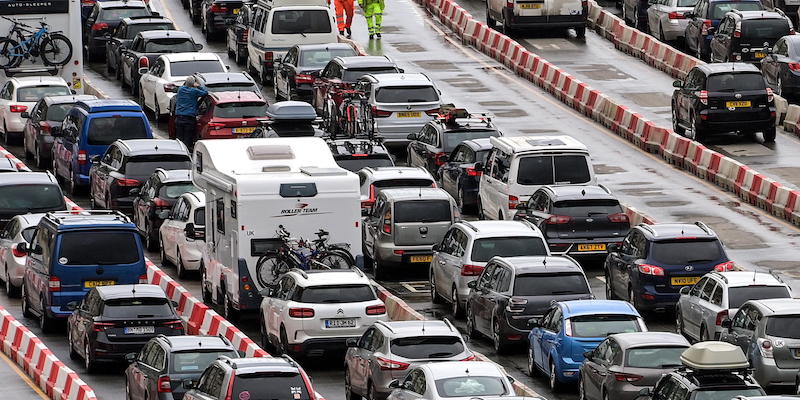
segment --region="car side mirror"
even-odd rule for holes
[[[61,127],[52,127],[50,132],[51,136],[56,137],[61,137],[63,136],[63,132]]]
[[[171,303],[174,308],[178,308],[179,307],[179,303],[177,301],[171,300]]]
[[[193,223],[187,223],[184,228],[184,230],[186,238],[191,239],[196,239],[196,234],[195,227]]]
[[[432,247],[432,251],[438,252],[440,248],[440,245],[438,244],[434,244]]]
[[[528,325],[532,327],[541,327],[541,318],[539,317],[533,317],[535,318],[530,318],[528,321]]]
[[[196,46],[195,47],[197,51],[199,51],[203,49],[204,48],[203,44],[198,43],[194,45]]]
[[[721,323],[721,327],[727,329],[731,328],[732,324],[731,319],[727,318],[724,318]]]
[[[163,210],[158,213],[158,217],[163,220],[168,219],[170,216],[170,210]]]
[[[346,341],[346,346],[355,348],[358,347],[358,339],[356,338],[348,338]]]
[[[91,164],[99,164],[100,162],[100,156],[98,155],[94,155],[96,156],[92,156],[90,160]]]
[[[186,390],[190,390],[194,388],[195,384],[194,380],[190,379],[184,379],[181,383],[182,388]]]
[[[440,156],[439,159],[440,163],[446,163],[450,161],[449,155],[445,155],[447,154]]]
[[[143,67],[138,69],[138,72],[140,76],[147,74],[147,73],[149,69],[145,67]]]
[[[636,400],[648,398],[650,398],[652,394],[652,390],[650,387],[646,387],[642,389],[637,393],[637,395]]]
[[[29,112],[25,111],[27,112],[23,112],[20,114],[21,118],[29,119],[30,117],[30,116]]]
[[[682,88],[683,86],[683,81],[679,80],[675,80],[672,85],[673,87],[678,88]]]
[[[513,384],[516,382],[515,378],[512,377],[507,375],[506,377],[512,385]]]
[[[78,308],[79,302],[77,301],[71,301],[64,305],[62,308],[65,311],[74,311]]]
[[[399,380],[395,379],[396,380],[393,380],[389,383],[388,388],[392,389],[396,389],[401,388],[401,385]]]
[[[484,172],[484,166],[482,162],[476,162],[473,167],[476,172]]]
[[[41,255],[43,252],[42,247],[39,245],[37,245],[30,249],[29,249],[28,253],[31,254]]]
[[[123,52],[127,51],[127,46],[123,45],[121,45],[117,48],[121,51],[119,52]]]
[[[226,71],[230,71],[231,68],[230,65],[225,65]]]
[[[610,253],[615,253],[619,251],[619,244],[615,243],[614,243],[607,245],[607,252]]]
[[[321,70],[314,70],[316,71],[313,71],[309,74],[314,78],[319,78],[321,75]]]
[[[685,18],[690,19],[695,19],[696,17],[696,15],[692,12],[686,12],[683,14]]]
[[[689,286],[685,286],[681,288],[679,292],[682,295],[688,295],[691,289],[691,287]]]
[[[126,354],[125,355],[125,359],[128,363],[132,363],[136,361],[137,353],[128,353]]]
[[[587,351],[583,353],[584,358],[588,360],[591,360],[593,355],[593,351]]]
[[[129,195],[132,196],[138,196],[140,192],[140,188],[134,188],[129,190]]]
[[[29,251],[29,249],[27,243],[23,242],[21,242],[16,245],[16,250],[21,253],[28,253]]]
[[[468,288],[473,289],[475,289],[477,285],[477,281],[474,280],[467,283]]]
[[[407,140],[413,141],[417,140],[417,134],[415,133],[410,133],[412,134],[407,135]]]
[[[400,74],[401,73],[405,73],[405,70],[402,68],[398,68]]]
[[[520,210],[524,211],[527,210],[527,204],[525,203],[519,203],[515,208],[516,210]]]

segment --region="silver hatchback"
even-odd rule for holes
[[[0,278],[5,284],[5,288],[9,297],[19,297],[28,254],[19,250],[17,246],[21,243],[29,244],[32,240],[37,225],[44,214],[26,214],[13,217],[0,233],[0,261],[5,266],[0,273]]]

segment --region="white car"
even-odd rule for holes
[[[276,284],[269,286],[262,291],[263,298],[260,308],[260,325],[262,345],[270,345],[282,354],[309,356],[327,355],[328,351],[341,352],[346,348],[346,339],[351,338],[358,338],[377,321],[388,321],[386,306],[378,298],[369,278],[356,268],[351,269],[315,270],[304,271],[293,269],[279,277]]]
[[[362,215],[366,215],[374,204],[380,189],[391,188],[416,187],[437,187],[436,182],[432,175],[426,169],[415,167],[409,167],[395,166],[393,167],[370,167],[364,168],[358,171],[360,186]]]
[[[179,277],[185,276],[187,271],[199,271],[202,258],[202,251],[205,244],[204,240],[205,222],[205,193],[197,191],[182,194],[170,210],[164,213],[164,220],[159,230],[159,239],[162,263],[171,263],[176,266]]]
[[[409,400],[414,399],[437,400],[441,399],[454,400],[468,400],[479,398],[517,399],[512,383],[512,379],[495,363],[483,361],[448,361],[428,363],[410,370],[403,379],[392,381],[389,386],[393,390],[386,400]]]
[[[13,217],[2,231],[0,231],[0,262],[2,262],[0,274],[5,284],[6,293],[10,297],[19,297],[21,287],[27,259],[27,254],[17,250],[17,246],[21,243],[29,244],[33,238],[34,232],[40,220],[45,214],[25,214]]]
[[[158,57],[147,71],[144,67],[140,71],[141,77],[139,81],[140,88],[139,92],[139,101],[143,108],[150,108],[159,119],[168,115],[170,100],[175,94],[178,87],[182,85],[187,77],[196,73],[227,72],[228,68],[219,56],[213,53],[189,52],[191,53],[179,53],[165,54]]]
[[[4,139],[6,143],[14,139],[21,139],[27,119],[22,117],[22,113],[30,111],[39,100],[46,96],[67,95],[74,94],[64,79],[60,77],[43,76],[11,77],[0,89],[0,127]]]
[[[684,16],[684,12],[691,12],[696,4],[698,0],[652,0],[650,6],[647,10],[648,26],[651,33],[663,42],[669,42],[683,39],[686,28],[690,20]]]

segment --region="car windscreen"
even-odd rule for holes
[[[377,89],[375,97],[375,101],[381,103],[411,103],[434,102],[439,100],[438,91],[432,86],[406,86],[404,87],[384,87]]]
[[[427,179],[419,179],[409,178],[407,179],[388,179],[384,180],[376,181],[372,184],[377,188],[381,189],[390,188],[415,187],[431,187],[434,181]]]
[[[774,41],[784,36],[789,35],[790,29],[788,20],[782,18],[778,19],[749,19],[741,21],[741,34],[743,38],[763,40],[770,40]]]
[[[478,239],[473,244],[471,256],[471,260],[477,262],[487,262],[494,256],[506,257],[527,256],[540,256],[547,255],[547,248],[542,239],[538,237],[523,237],[494,237]]]
[[[66,209],[65,201],[62,193],[58,185],[52,184],[26,184],[24,185],[6,185],[0,186],[0,211],[7,213],[14,213],[42,212],[60,210]]]
[[[586,315],[573,317],[569,319],[571,334],[572,337],[582,337],[603,338],[612,334],[619,333],[639,332],[642,328],[638,317],[631,315],[612,315],[596,314],[594,315]]]
[[[189,192],[193,192],[199,190],[190,182],[178,182],[174,183],[170,183],[162,186],[159,192],[159,197],[172,199],[176,199],[185,193]]]
[[[233,382],[231,399],[266,400],[280,399],[305,400],[309,400],[309,395],[302,376],[296,372],[291,372],[271,371],[269,372],[261,372],[237,374]]]
[[[154,23],[152,24],[134,24],[128,25],[127,32],[127,39],[134,39],[137,34],[141,32],[155,30],[173,30],[174,28],[173,24],[169,23]]]
[[[419,336],[415,337],[405,337],[393,339],[390,345],[390,353],[404,358],[417,360],[424,359],[449,358],[461,354],[465,348],[459,337],[455,336]]]
[[[509,392],[510,388],[507,388],[505,383],[500,377],[490,376],[460,376],[450,378],[440,379],[435,381],[436,389],[440,397],[446,398],[459,397],[470,398],[478,396],[501,396]]]
[[[296,288],[292,300],[303,303],[325,304],[348,303],[372,301],[377,298],[370,286],[362,284],[351,284],[347,285],[335,285],[313,286],[301,288]]]
[[[776,298],[791,298],[791,294],[787,288],[783,286],[745,286],[743,287],[729,287],[728,292],[729,304],[728,308],[740,308],[747,300],[756,300]]]
[[[145,43],[144,52],[149,53],[169,53],[192,52],[198,51],[195,44],[190,38],[163,38],[161,39],[154,39],[150,40]]]
[[[800,339],[800,315],[780,315],[776,316],[772,316],[768,317],[765,334],[769,336],[794,339]]]
[[[748,11],[755,11],[762,10],[763,6],[760,2],[750,1],[736,1],[732,2],[711,2],[711,9],[709,14],[711,19],[722,19],[725,15],[727,13],[733,10]]]
[[[354,49],[350,48],[343,48],[329,49],[312,49],[300,51],[299,63],[298,67],[306,69],[322,69],[327,65],[329,61],[336,57],[348,57],[357,55]]]
[[[517,183],[524,185],[580,184],[589,182],[591,178],[589,162],[584,155],[561,155],[559,156],[532,156],[524,157],[519,160],[519,165],[517,175]]]
[[[231,350],[208,350],[202,351],[191,350],[187,351],[172,352],[172,359],[170,363],[170,372],[178,374],[188,374],[195,373],[200,374],[213,362],[220,356],[226,356],[232,358],[239,358],[238,353]]]
[[[729,73],[717,74],[710,76],[707,80],[706,89],[711,92],[725,92],[752,91],[756,90],[765,91],[766,84],[762,75],[756,72],[751,73]]]
[[[271,32],[273,34],[302,34],[325,33],[331,33],[332,31],[328,12],[323,10],[280,10],[273,13]]]
[[[681,354],[688,348],[684,346],[662,346],[658,347],[654,346],[652,347],[644,347],[629,349],[626,353],[626,357],[625,366],[635,368],[650,368],[661,369],[678,367],[682,365],[680,358]]]
[[[69,111],[74,107],[74,103],[66,103],[62,104],[52,104],[47,107],[47,113],[44,119],[48,121],[55,121],[59,122],[63,121]]]
[[[394,204],[394,223],[426,223],[451,221],[451,205],[449,201],[445,200],[406,200],[404,201],[399,201]]]
[[[119,139],[145,139],[150,137],[145,124],[144,116],[132,116],[128,117],[120,116],[114,116],[112,117],[101,117],[91,118],[89,125],[87,142],[91,145],[109,145]]]
[[[201,207],[197,209],[196,208],[194,218],[194,222],[196,226],[204,226],[205,224],[205,207]]]
[[[124,167],[124,174],[131,176],[150,176],[158,168],[162,168],[166,170],[187,169],[191,168],[191,161],[188,155],[170,154],[164,155],[149,155],[137,156],[129,158]]]
[[[650,248],[651,258],[659,264],[676,265],[686,265],[696,263],[710,262],[718,260],[723,261],[727,258],[721,245],[718,240],[701,240],[684,239],[680,240],[670,240],[653,242]]]
[[[17,101],[22,102],[35,102],[46,96],[67,95],[72,94],[69,88],[65,86],[55,86],[41,85],[39,86],[34,86],[22,87],[17,89]]]
[[[450,153],[457,145],[466,140],[479,139],[500,136],[500,133],[496,130],[474,130],[459,131],[449,130],[443,133],[443,140],[444,138],[443,149],[445,152]]]
[[[747,389],[741,388],[735,389],[716,389],[696,390],[694,394],[693,400],[730,400],[736,398],[746,398],[762,396],[765,394],[763,390],[759,388],[749,388]]]
[[[389,167],[394,166],[394,164],[389,156],[385,154],[379,154],[377,155],[373,155],[361,157],[362,156],[356,157],[349,156],[345,158],[336,158],[336,161],[339,166],[350,171],[355,172],[368,167]]]
[[[579,273],[545,273],[540,274],[526,274],[515,276],[513,292],[515,296],[549,296],[579,294],[587,294],[591,293],[583,274]]]
[[[367,74],[377,75],[380,74],[397,73],[400,71],[395,67],[376,67],[374,68],[352,68],[344,70],[342,80],[346,82],[355,82],[361,77]]]
[[[127,7],[123,8],[103,8],[100,12],[96,22],[118,22],[125,18],[143,16],[151,15],[150,11],[145,7]]]
[[[33,226],[32,227],[26,228],[22,230],[21,234],[24,240],[29,243],[32,241],[37,227]]]
[[[60,235],[60,251],[58,257],[58,262],[63,265],[118,265],[138,263],[141,259],[140,250],[136,240],[136,232],[130,231],[119,231],[96,230],[92,231],[84,231],[66,232]]]
[[[554,202],[552,214],[574,217],[588,217],[609,215],[623,212],[622,208],[617,200],[611,199],[596,199],[592,200],[566,200]]]
[[[236,102],[234,103],[221,103],[216,105],[214,109],[214,116],[221,118],[236,118],[238,119],[245,118],[266,117],[267,104],[263,102]]]
[[[135,297],[133,298],[109,299],[104,302],[102,310],[102,316],[110,318],[146,318],[173,317],[175,314],[167,298],[160,298]]]
[[[224,83],[215,83],[206,85],[206,89],[210,92],[242,91],[257,93],[261,93],[257,86],[253,83],[246,82],[234,83]]]
[[[225,69],[221,62],[217,60],[192,60],[194,61],[172,62],[170,64],[171,77],[193,75],[191,74],[198,73],[225,72]]]

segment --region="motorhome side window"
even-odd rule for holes
[[[203,160],[202,153],[200,152],[196,152],[195,155],[195,168],[197,172],[202,173],[203,171]]]
[[[221,198],[216,200],[215,213],[215,220],[216,230],[221,233],[225,233],[224,199]]]

